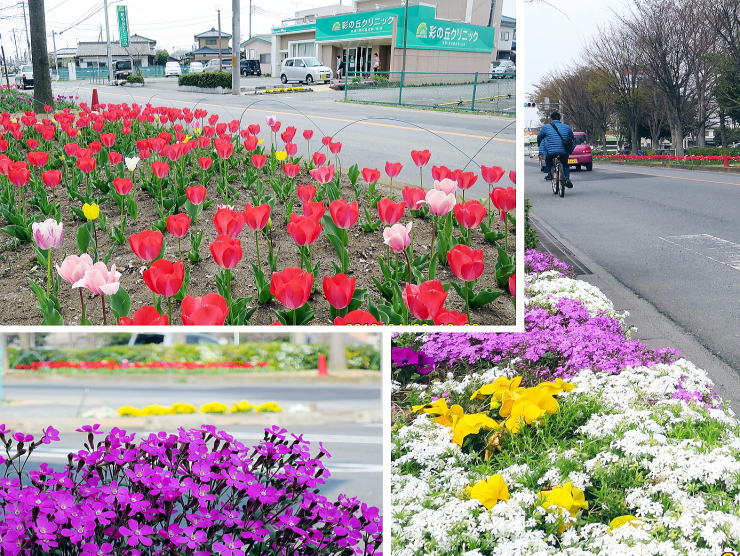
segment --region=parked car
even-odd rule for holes
[[[180,76],[182,73],[182,68],[178,62],[171,61],[166,63],[165,67],[165,71],[164,73],[165,77],[174,76]]]
[[[317,81],[330,82],[332,75],[332,70],[318,59],[314,57],[300,57],[298,58],[287,58],[282,62],[280,79],[283,84],[293,81],[310,85]]]
[[[516,65],[510,60],[502,60],[497,64],[493,66],[491,73],[491,78],[494,79],[511,78],[515,77]]]
[[[219,71],[220,68],[223,71],[231,71],[232,65],[232,58],[225,58],[227,59],[222,59],[219,65],[219,59],[215,59],[209,60],[205,67],[204,71],[208,72]]]
[[[114,63],[114,77],[116,81],[121,81],[126,80],[129,76],[133,74],[133,65],[131,60],[119,60]]]
[[[583,132],[574,132],[575,146],[573,153],[569,154],[568,162],[569,166],[574,166],[580,170],[582,166],[588,171],[592,171],[592,159],[593,161],[592,148],[588,142],[587,134]]]
[[[33,66],[29,64],[25,65],[21,65],[18,72],[15,77],[15,80],[17,87],[23,89],[32,88],[34,85]]]
[[[129,338],[128,345],[162,344],[168,346],[174,344],[175,337],[170,333],[135,333]],[[222,345],[226,343],[226,339],[217,338],[211,335],[203,333],[186,333],[184,339],[184,343],[189,344],[213,344]]]
[[[188,73],[200,73],[204,72],[204,67],[202,63],[200,62],[191,62],[188,68]]]
[[[240,60],[240,74],[243,76],[251,75],[262,76],[261,66],[258,60],[251,59],[249,60]]]

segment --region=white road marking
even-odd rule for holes
[[[740,244],[734,243],[730,241],[707,234],[693,234],[691,235],[679,235],[675,236],[659,237],[659,239],[677,246],[681,248],[740,271]]]

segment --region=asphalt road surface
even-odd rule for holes
[[[736,371],[740,370],[740,174],[692,170],[679,170],[606,164],[596,166],[592,172],[571,172],[574,189],[568,189],[564,199],[553,196],[549,182],[544,181],[537,162],[527,160],[525,165],[526,193],[532,200],[534,218],[541,220],[557,233],[565,245],[575,246],[604,268],[626,287],[649,302],[680,327],[694,336],[710,351]]]
[[[291,428],[291,432],[297,434],[302,433],[306,439],[313,443],[322,442],[332,457],[328,461],[327,465],[332,475],[321,489],[322,494],[330,498],[335,498],[340,493],[358,497],[365,502],[382,508],[382,427],[378,424],[359,424],[335,423],[319,427]],[[47,446],[43,445],[31,455],[28,469],[36,469],[45,462],[60,470],[66,463],[68,453],[82,449],[86,435],[78,433],[63,433],[60,441]],[[250,445],[259,442],[263,437],[263,429],[256,426],[231,426],[226,429],[243,443]],[[143,431],[129,426],[127,431],[140,433],[139,436],[158,431]]]
[[[384,168],[386,161],[401,161],[405,167],[394,181],[418,185],[419,172],[412,162],[409,154],[412,149],[431,149],[432,158],[425,174],[425,186],[431,186],[431,164],[477,171],[480,164],[503,166],[506,170],[515,169],[515,120],[478,114],[453,113],[340,102],[343,96],[340,92],[328,90],[278,95],[222,95],[191,93],[178,90],[175,81],[153,81],[142,88],[97,86],[100,103],[136,102],[179,107],[201,107],[220,115],[222,120],[241,119],[245,123],[259,123],[266,130],[265,117],[274,114],[283,122],[283,126],[294,125],[300,130],[311,128],[316,132],[310,146],[311,153],[319,149],[322,135],[332,135],[335,141],[342,141],[341,164],[344,169],[356,163],[361,167]],[[53,85],[55,94],[79,96],[81,101],[90,102],[93,86],[85,82],[58,82]],[[479,179],[467,196],[471,198],[487,197],[487,185]],[[299,134],[295,139],[301,154],[308,154],[307,144]]]

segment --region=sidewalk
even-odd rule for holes
[[[547,244],[546,249],[561,259],[565,253],[565,262],[574,266],[579,278],[600,288],[619,311],[629,311],[628,324],[638,329],[634,337],[653,349],[670,347],[679,350],[681,356],[708,372],[720,397],[729,403],[736,414],[740,414],[740,374],[717,357],[699,342],[696,337],[661,313],[650,303],[625,286],[579,249],[564,241],[558,233],[540,220],[532,217],[534,224],[540,234],[540,240]]]

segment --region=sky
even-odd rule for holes
[[[171,51],[180,48],[188,50],[194,45],[193,35],[217,26],[217,8],[221,9],[221,29],[230,33],[232,1],[228,0],[109,0],[109,14],[112,40],[117,37],[117,24],[115,18],[115,4],[128,6],[130,34],[136,33],[156,40],[158,47]],[[102,30],[103,41],[105,37],[104,17],[102,7],[103,0],[45,0],[46,20],[49,45],[49,51],[53,50],[51,38],[52,30],[56,31],[56,48],[74,47],[78,41],[97,41]],[[340,0],[253,0],[254,10],[252,28],[253,34],[267,33],[284,18],[292,17],[297,10],[339,3]],[[12,29],[15,29],[18,50],[23,50],[26,39],[24,31],[23,11],[17,0],[0,0],[0,35],[7,56],[13,55],[15,51]],[[241,0],[241,14],[242,40],[247,38],[249,0]],[[515,16],[515,0],[503,0],[503,15]],[[101,9],[87,20],[79,21],[97,8]],[[341,0],[346,5],[351,5],[351,0]],[[65,30],[77,22],[81,22],[69,30]]]
[[[590,39],[597,33],[599,28],[617,19],[616,14],[626,13],[630,4],[630,0],[549,0],[549,4],[542,2],[525,3],[523,16],[525,28],[524,44],[519,41],[523,48],[517,63],[523,71],[525,82],[525,94],[533,93],[533,85],[548,73],[555,69],[562,69],[573,63],[583,61],[583,53],[587,51]],[[536,109],[525,109],[525,124],[538,119]]]

